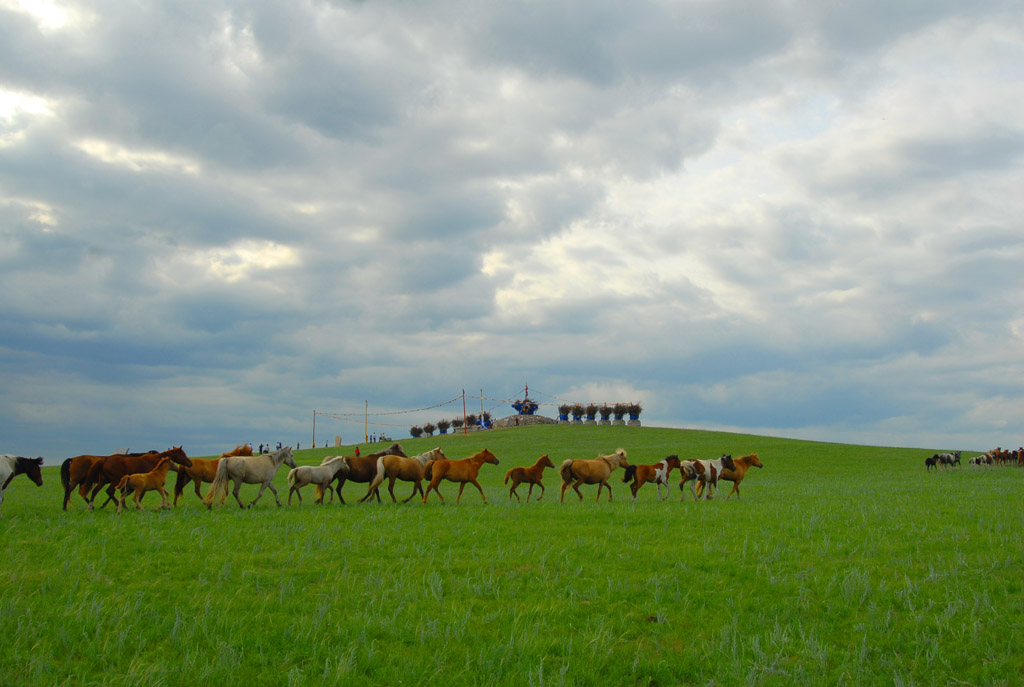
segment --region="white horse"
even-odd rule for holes
[[[233,494],[241,509],[245,507],[239,497],[241,483],[255,484],[262,484],[255,499],[249,504],[250,508],[259,500],[265,489],[269,488],[273,494],[278,506],[282,505],[272,481],[282,462],[292,468],[296,467],[291,448],[287,446],[273,453],[253,456],[234,456],[221,458],[213,481],[204,500],[209,510],[218,496],[227,492],[229,480],[234,482]]]
[[[320,488],[318,492],[319,496],[315,502],[322,505],[325,492],[330,490],[332,501],[334,496],[334,491],[330,484],[335,479],[339,472],[347,473],[350,468],[344,456],[331,456],[320,465],[316,466],[300,466],[289,471],[287,481],[289,485],[288,502],[290,506],[293,492],[297,495],[300,505],[302,501],[300,489],[311,483],[317,484]]]
[[[14,477],[20,474],[25,474],[38,486],[42,486],[42,477],[40,468],[43,462],[43,458],[26,458],[3,453],[0,457],[0,506],[2,506],[4,492]]]
[[[368,488],[367,493],[360,501],[365,501],[376,491],[383,482],[385,478],[389,479],[389,492],[394,502],[398,502],[393,491],[396,480],[400,479],[404,481],[415,482],[414,489],[408,498],[402,502],[408,502],[418,493],[423,494],[422,481],[424,477],[425,466],[428,462],[447,458],[439,446],[431,450],[419,455],[411,457],[392,455],[385,455],[378,458],[376,463],[377,473]]]

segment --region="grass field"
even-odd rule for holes
[[[190,492],[173,512],[87,512],[77,494],[65,514],[57,466],[45,467],[42,489],[19,477],[7,490],[0,527],[0,685],[603,685],[1019,685],[1024,668],[1024,470],[967,468],[928,474],[922,461],[931,451],[839,445],[699,431],[597,426],[537,426],[401,442],[410,455],[440,445],[454,459],[488,446],[502,463],[483,467],[480,478],[491,504],[485,507],[471,486],[455,506],[456,485],[441,487],[448,503],[379,504],[353,504],[366,486],[346,485],[347,505],[313,506],[309,487],[305,505],[277,508],[269,492],[252,511],[229,504],[208,512]],[[613,475],[614,501],[594,503],[595,487],[585,487],[582,504],[570,492],[560,505],[556,471],[546,472],[547,496],[539,503],[510,504],[502,480],[507,469],[549,453],[556,465],[568,457],[590,458],[622,446],[633,463],[651,463],[673,452],[685,458],[758,452],[765,467],[751,470],[742,486],[742,501],[680,502],[678,489],[663,503],[649,484],[634,505],[618,471]],[[299,464],[318,464],[326,449],[296,452]],[[275,482],[286,500],[285,468]],[[395,491],[403,499],[411,487],[401,482]]]

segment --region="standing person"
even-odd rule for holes
[[[360,457],[360,450],[358,446],[355,447],[355,452],[354,452],[356,457]]]
[[[259,454],[262,455],[263,451],[263,446],[262,442],[259,446]]]

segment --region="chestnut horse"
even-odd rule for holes
[[[253,456],[252,448],[247,444],[242,444],[227,452],[222,453],[220,457],[211,459],[193,458],[191,467],[180,467],[177,471],[177,476],[174,488],[174,498],[173,502],[175,506],[182,495],[185,485],[192,480],[196,496],[203,499],[199,486],[204,483],[212,483],[216,473],[220,458],[235,456]],[[223,495],[221,502],[226,498],[226,494]]]
[[[444,503],[444,498],[437,487],[443,479],[460,483],[456,504],[458,504],[466,483],[472,483],[479,491],[486,505],[487,501],[482,488],[476,478],[482,465],[486,463],[498,465],[500,460],[487,448],[468,458],[456,460],[444,458],[428,462],[424,470],[424,478],[429,478],[430,482],[424,494],[422,503],[426,504],[429,493],[433,489]]]
[[[762,468],[763,466],[756,452],[739,458],[732,459],[734,466],[733,468],[724,468],[719,476],[719,479],[733,482],[733,487],[727,496],[727,500],[734,492],[739,500],[740,497],[738,487],[750,467]]]
[[[324,490],[332,490],[333,499],[333,491],[330,485],[340,471],[348,472],[349,468],[348,464],[343,456],[334,456],[317,466],[301,466],[290,470],[287,476],[287,481],[289,485],[288,502],[290,506],[293,492],[297,495],[300,505],[302,501],[300,489],[311,483],[317,484],[320,488],[317,492],[319,496],[314,502],[323,505]]]
[[[93,511],[93,503],[97,494],[105,483],[109,485],[106,491],[108,497],[101,507],[105,507],[111,501],[116,502],[116,486],[125,475],[148,472],[153,469],[162,457],[168,456],[173,463],[187,467],[193,464],[179,445],[161,453],[148,453],[140,456],[126,455],[111,455],[93,463],[87,479],[88,488],[93,488],[88,501],[89,509]]]
[[[414,488],[409,497],[403,500],[403,504],[409,501],[418,493],[424,495],[422,483],[424,476],[426,465],[432,461],[448,459],[439,446],[429,451],[411,458],[397,455],[385,455],[377,458],[377,474],[369,486],[366,494],[360,501],[364,501],[370,498],[375,492],[379,493],[378,488],[385,478],[389,479],[388,489],[393,501],[398,502],[393,492],[396,480],[415,482]]]
[[[61,480],[64,490],[63,509],[67,511],[70,496],[75,487],[79,487],[79,494],[87,504],[91,504],[88,496],[89,488],[88,479],[90,471],[95,463],[103,460],[110,456],[91,455],[87,454],[69,458],[64,460],[61,466]],[[150,451],[149,454],[156,454],[156,451]]]
[[[394,442],[390,447],[384,450],[362,456],[346,456],[345,460],[350,464],[348,473],[338,475],[335,491],[339,498],[341,504],[346,504],[342,494],[342,488],[347,480],[360,483],[371,483],[377,475],[377,459],[384,455],[391,455],[406,456],[399,442]],[[318,499],[323,500],[323,488],[317,484],[316,489]],[[378,489],[374,489],[379,503],[381,501]]]
[[[668,479],[672,469],[680,467],[680,461],[677,455],[671,455],[657,463],[649,465],[630,465],[626,467],[622,482],[627,482],[632,479],[631,489],[634,503],[636,502],[638,490],[647,482],[654,482],[657,486],[659,500],[663,500],[668,497],[670,490],[668,486]],[[661,491],[663,485],[666,490],[666,495],[662,498]]]
[[[125,474],[117,484],[116,489],[122,492],[117,507],[117,513],[120,514],[128,494],[132,492],[136,510],[142,510],[141,503],[141,498],[147,491],[156,490],[160,493],[162,499],[160,509],[169,508],[168,495],[164,487],[167,474],[171,466],[171,457],[164,455],[150,472],[142,473]]]
[[[210,510],[219,493],[226,493],[230,482],[234,483],[233,493],[240,508],[245,507],[239,497],[239,493],[242,483],[261,485],[256,497],[247,507],[251,508],[260,499],[264,491],[269,488],[273,494],[278,506],[282,506],[277,491],[272,482],[281,464],[285,464],[292,468],[296,467],[290,445],[273,453],[254,456],[237,456],[221,458],[215,477],[203,501]]]
[[[597,496],[598,501],[602,489],[607,487],[610,501],[612,500],[612,490],[607,481],[612,471],[618,467],[628,467],[625,449],[619,448],[612,454],[605,456],[600,455],[595,459],[568,459],[563,462],[559,470],[562,480],[560,502],[564,502],[564,495],[567,487],[571,484],[582,502],[583,496],[578,487],[582,484],[599,484]]]
[[[25,474],[38,486],[42,486],[43,481],[41,471],[43,457],[29,458],[5,454],[0,456],[0,506],[2,506],[4,492],[15,476]]]
[[[508,484],[510,477],[512,482],[509,494],[509,500],[514,495],[518,501],[522,502],[516,490],[518,484],[525,483],[530,484],[527,499],[528,503],[534,485],[540,486],[541,492],[538,501],[542,499],[545,489],[542,480],[544,468],[548,467],[555,468],[547,454],[543,454],[531,467],[514,467],[506,473],[504,483]]]

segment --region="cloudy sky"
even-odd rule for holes
[[[355,415],[424,408],[470,392],[499,418],[526,384],[539,402],[640,400],[647,425],[731,429],[803,438],[890,445],[980,449],[1024,443],[1024,21],[1018,2],[734,0],[618,3],[572,0],[534,2],[122,1],[0,0],[0,452],[52,457],[181,444],[198,456],[243,442],[310,442],[313,411]],[[460,403],[417,413],[371,416],[371,430],[406,437],[410,424],[454,415]],[[363,426],[321,416],[317,433],[357,440]]]

